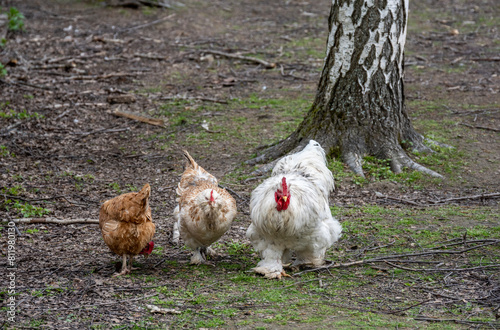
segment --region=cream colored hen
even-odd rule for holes
[[[172,241],[177,245],[181,236],[186,246],[194,250],[191,259],[191,264],[200,264],[206,260],[206,253],[212,255],[216,254],[209,246],[216,241],[229,229],[234,218],[237,212],[236,203],[233,197],[224,189],[218,187],[217,179],[197,164],[187,151],[183,153],[187,160],[187,164],[177,188],[178,200],[178,204],[174,211],[174,217],[175,221],[173,229]]]
[[[261,255],[262,259],[253,270],[269,278],[280,278],[284,275],[283,264],[288,264],[291,260],[292,251],[297,256],[293,266],[307,265],[316,266],[323,264],[326,250],[339,239],[342,229],[340,224],[331,214],[328,201],[329,195],[334,190],[334,182],[332,172],[327,168],[325,153],[320,144],[312,139],[302,151],[283,158],[275,165],[271,177],[267,179],[252,192],[250,204],[250,215],[252,222],[247,231],[247,235],[254,247]]]

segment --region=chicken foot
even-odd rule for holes
[[[193,252],[190,263],[193,264],[200,264],[206,261],[207,259],[207,255],[208,255],[213,258],[218,256],[218,254],[212,248],[208,247],[197,247]]]
[[[127,268],[127,256],[125,253],[122,257],[122,267],[120,272],[113,275],[113,277],[117,277],[123,275],[129,274],[131,270]],[[130,261],[130,265],[132,265],[133,256],[132,258],[131,256]]]

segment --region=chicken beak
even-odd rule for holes
[[[284,196],[282,197],[285,203],[287,200],[287,196]]]

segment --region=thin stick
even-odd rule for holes
[[[193,99],[198,100],[211,102],[224,104],[228,104],[228,101],[205,97],[203,96],[164,96],[166,97],[161,97],[160,100],[191,100]]]
[[[1,79],[0,78],[0,82],[6,83],[7,84],[11,84],[25,86],[46,90],[53,90],[54,88],[46,86],[40,85],[36,85],[21,81],[8,80],[8,81]]]
[[[447,248],[448,247],[459,245],[464,245],[481,243],[490,242],[495,242],[498,240],[494,239],[488,239],[476,240],[472,240],[466,241],[462,239],[464,238],[462,238],[452,239],[454,240],[462,240],[459,242],[449,244],[445,244],[435,247],[435,249]]]
[[[161,60],[165,60],[168,58],[163,56],[158,55],[146,54],[137,53],[133,55],[136,57],[145,58],[150,59]]]
[[[51,309],[51,311],[62,310],[69,310],[85,308],[89,307],[104,306],[117,304],[121,304],[121,303],[134,301],[141,300],[153,297],[158,295],[160,293],[155,293],[155,294],[147,296],[130,299],[124,300],[119,300],[111,302],[105,303],[86,305],[79,306],[73,307],[63,308]]]
[[[130,131],[130,127],[124,127],[126,128],[107,129],[103,129],[87,132],[76,132],[70,133],[76,135],[81,135],[85,136],[93,134],[102,133],[109,133],[126,131]]]
[[[67,77],[63,80],[94,80],[107,79],[115,77],[122,77],[138,75],[139,75],[144,73],[138,72],[114,72],[116,73],[112,73],[101,75],[87,75],[73,76]]]
[[[491,245],[500,243],[500,240],[496,240],[486,244],[479,245],[472,247],[460,250],[433,250],[416,253],[393,255],[384,256],[376,258],[361,260],[345,263],[338,263],[336,264],[333,262],[327,265],[302,271],[298,273],[293,274],[293,277],[298,276],[305,273],[333,268],[344,268],[357,265],[376,263],[382,262],[387,263],[387,260],[398,258],[403,258],[408,257],[429,255],[442,254],[460,254],[472,250]],[[494,265],[482,266],[464,269],[454,269],[451,271],[471,270],[476,269],[493,268],[500,267],[500,264],[496,264]],[[444,269],[435,269],[431,271],[448,271],[450,270]],[[420,270],[409,268],[406,270],[425,271],[425,269]],[[401,266],[396,267],[401,269]]]
[[[418,316],[414,318],[415,320],[433,322],[451,322],[467,324],[478,324],[483,325],[500,326],[500,323],[496,322],[492,322],[472,321],[468,321],[456,319],[441,319],[426,317]]]
[[[129,32],[135,30],[140,29],[154,25],[161,23],[170,19],[174,17],[176,15],[175,13],[170,15],[169,15],[160,19],[150,22],[145,24],[139,25],[133,27],[127,28],[122,29],[121,31],[125,31]]]
[[[19,126],[24,123],[22,122],[24,121],[20,121],[16,123],[9,126],[2,131],[2,136],[7,135],[10,131]]]
[[[138,121],[157,126],[159,126],[163,127],[165,123],[164,124],[164,120],[147,117],[143,115],[137,114],[131,112],[116,110],[110,113],[116,116],[124,117]]]
[[[92,219],[60,219],[48,217],[49,218],[28,218],[14,219],[10,220],[17,224],[21,223],[24,224],[47,223],[63,225],[74,224],[98,224],[100,220]],[[1,222],[9,222],[9,220],[3,220],[2,218]]]
[[[88,203],[86,204],[70,201],[67,197],[63,195],[59,195],[51,197],[43,198],[30,199],[18,196],[7,195],[5,194],[0,194],[6,198],[21,200],[27,202],[31,202],[44,201],[56,199],[61,198],[65,200],[69,203],[71,204],[84,205],[88,205]]]
[[[471,60],[476,61],[500,61],[500,57],[495,57],[491,58],[471,58]]]
[[[428,303],[432,301],[433,300],[428,300],[415,304],[403,309],[392,311],[386,311],[383,313],[388,314],[396,314],[401,312],[406,311],[412,308]]]
[[[481,129],[494,131],[496,132],[500,132],[500,129],[494,128],[483,126],[475,126],[464,123],[461,123],[461,125],[471,128]]]
[[[55,120],[58,120],[66,115],[74,109],[72,108],[66,110],[65,111],[56,117]]]
[[[431,269],[427,268],[427,269],[423,268],[419,269],[412,268],[400,266],[386,260],[384,262],[391,266],[400,269],[410,271],[421,272],[419,271],[429,272],[433,272],[450,271],[455,272],[468,271],[480,269],[496,268],[500,268],[500,264],[488,265],[484,266],[480,266],[468,268],[451,268],[446,269],[444,268],[440,269],[440,268]]]
[[[238,59],[256,63],[264,65],[265,67],[269,69],[274,68],[276,67],[276,63],[271,63],[261,59],[253,57],[244,56],[237,54],[228,53],[220,51],[208,49],[203,49],[205,50],[200,50],[205,53],[209,53],[218,55],[230,58]]]
[[[430,201],[428,202],[436,204],[440,203],[444,203],[452,201],[464,200],[479,199],[495,198],[500,197],[500,193],[498,192],[494,193],[486,194],[467,196],[461,197],[457,197],[440,200],[434,201]]]

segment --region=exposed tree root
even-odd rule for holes
[[[350,152],[346,152],[343,158],[345,162],[354,173],[362,177],[365,177],[362,168],[362,158],[358,153]]]
[[[278,159],[288,154],[294,153],[302,149],[303,145],[309,141],[309,139],[293,139],[293,135],[277,144],[270,147],[257,157],[246,162],[247,164],[252,165],[260,163],[266,163],[258,169],[251,173],[255,176],[264,174],[273,169]],[[433,177],[443,178],[442,175],[432,170],[413,161],[399,145],[395,146],[387,145],[383,148],[389,150],[382,150],[378,152],[379,158],[390,159],[391,170],[395,173],[401,173],[404,167],[424,173]],[[365,177],[362,168],[363,153],[359,152],[355,152],[350,150],[341,150],[342,158],[354,174]],[[434,152],[432,149],[420,142],[415,144],[414,148],[420,152]],[[438,143],[427,138],[428,143],[442,147],[450,148],[450,146]],[[327,152],[336,146],[327,143],[322,145]],[[316,140],[322,140],[314,138]]]

